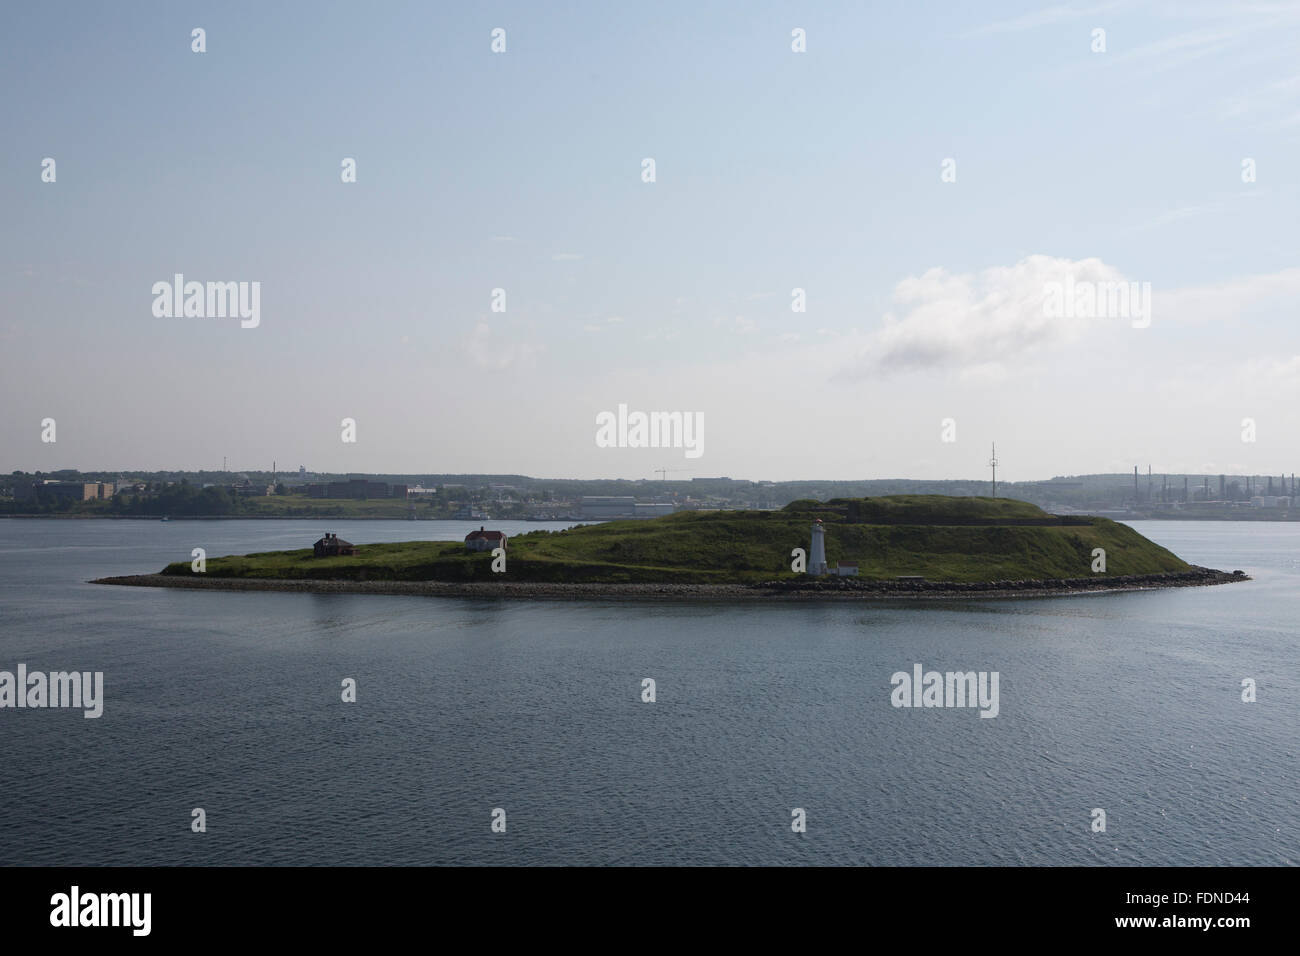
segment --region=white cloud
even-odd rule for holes
[[[743,316],[738,315],[730,319],[723,317],[717,317],[714,321],[715,326],[720,326],[724,328],[731,329],[740,334],[749,334],[756,330],[756,322]]]
[[[1271,101],[1277,98],[1282,98],[1289,102],[1300,93],[1300,73],[1264,85],[1248,91],[1220,97],[1217,101],[1220,111],[1221,118],[1233,118],[1250,114],[1257,109],[1261,101]]]
[[[1008,368],[1000,362],[988,362],[963,368],[957,377],[961,383],[967,385],[988,385],[997,384],[1005,380],[1008,376]]]
[[[537,356],[545,348],[522,342],[503,342],[495,336],[489,324],[481,320],[465,338],[464,343],[465,351],[474,362],[482,368],[498,370],[514,367],[530,366],[534,364]]]
[[[1203,323],[1217,321],[1234,321],[1241,318],[1243,313],[1263,304],[1300,301],[1300,266],[1273,273],[1241,277],[1212,285],[1188,287],[1154,295],[1153,312],[1157,321],[1170,320],[1189,323]]]
[[[1085,16],[1093,16],[1107,12],[1120,4],[1117,2],[1080,7],[1074,4],[1061,4],[1030,11],[1015,17],[991,23],[972,31],[972,35],[1015,32],[1019,32]]]
[[[1250,362],[1239,370],[1239,377],[1242,381],[1293,392],[1300,384],[1300,354],[1287,357],[1268,357]]]
[[[1000,375],[1000,368],[1009,360],[1040,350],[1076,341],[1088,326],[1111,320],[1048,317],[1043,306],[1048,283],[1125,281],[1120,271],[1096,258],[1076,261],[1035,254],[1010,267],[994,267],[977,273],[953,274],[939,267],[897,283],[893,298],[902,314],[886,313],[883,328],[869,335],[853,366],[841,374],[849,379],[886,371],[953,368],[982,380]]]

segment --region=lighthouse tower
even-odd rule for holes
[[[815,519],[812,529],[811,548],[807,568],[807,574],[815,576],[827,575],[828,571],[825,553],[824,538],[824,529],[821,519]]]

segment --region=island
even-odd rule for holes
[[[1248,580],[1246,574],[1193,566],[1129,527],[1103,517],[1051,515],[1031,503],[1003,498],[902,495],[869,498],[795,501],[779,510],[683,512],[645,520],[614,521],[509,537],[483,529],[460,541],[413,541],[329,548],[338,538],[327,533],[314,547],[207,559],[202,572],[187,562],[170,563],[161,573],[104,578],[94,583],[167,587],[545,598],[617,596],[881,599],[1045,595],[1206,585]]]

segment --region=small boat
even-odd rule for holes
[[[164,522],[170,521],[170,520],[169,516],[163,516],[160,520]]]

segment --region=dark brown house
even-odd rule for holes
[[[335,534],[327,532],[314,546],[314,557],[354,556],[359,552],[356,546],[340,538]]]
[[[482,525],[479,530],[472,532],[465,537],[465,545],[469,550],[480,551],[491,550],[497,547],[506,548],[507,544],[507,535],[499,531],[487,531]]]

